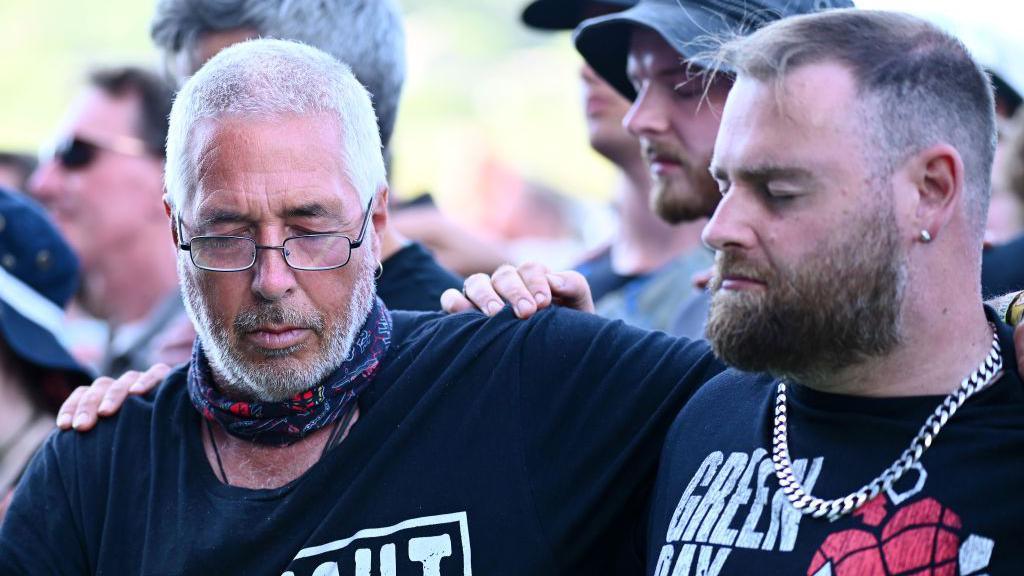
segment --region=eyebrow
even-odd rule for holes
[[[257,222],[254,218],[237,211],[222,208],[212,210],[198,219],[196,226],[200,229],[204,229],[221,224],[234,223],[245,223],[252,224]],[[320,218],[337,220],[344,224],[348,223],[349,219],[339,215],[336,211],[332,210],[321,204],[313,202],[290,208],[283,215],[284,219],[301,218]]]
[[[741,167],[733,171],[737,179],[747,181],[763,181],[783,179],[790,180],[806,181],[815,179],[813,172],[802,167],[770,164],[763,164],[754,166]],[[713,177],[719,180],[730,180],[727,169],[719,165],[712,165],[710,170]]]
[[[198,218],[195,225],[198,229],[202,230],[219,224],[230,223],[234,223],[251,222],[251,219],[239,212],[223,209],[216,209]]]
[[[332,210],[321,204],[313,202],[294,207],[287,210],[284,214],[285,218],[315,218],[336,219],[345,220],[336,211]]]

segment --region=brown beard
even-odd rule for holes
[[[719,252],[711,288],[714,293],[706,330],[715,352],[722,360],[742,370],[769,373],[804,381],[821,380],[837,370],[890,353],[902,340],[900,319],[906,279],[905,262],[900,252],[894,216],[890,207],[882,210],[870,210],[839,232],[835,238],[790,269],[773,269],[744,260],[738,252],[728,251]],[[763,281],[767,287],[762,291],[720,291],[722,274],[743,276]]]
[[[716,184],[708,171],[709,161],[698,162],[677,150],[645,142],[644,152],[648,162],[656,155],[668,156],[680,164],[684,174],[668,179],[654,177],[650,198],[651,210],[669,224],[677,224],[711,216],[721,197]]]

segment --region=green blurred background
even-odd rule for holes
[[[394,143],[393,182],[397,196],[406,197],[431,190],[442,206],[459,213],[458,204],[473,200],[474,189],[482,185],[481,171],[507,171],[547,183],[574,197],[592,200],[607,199],[612,173],[610,167],[588,148],[579,99],[578,57],[571,47],[568,33],[540,33],[528,30],[518,20],[524,0],[401,0],[406,15],[408,76]],[[162,65],[147,36],[152,3],[146,0],[103,0],[97,3],[77,0],[0,0],[0,149],[35,151],[52,136],[88,68],[101,64],[142,63],[156,67]]]

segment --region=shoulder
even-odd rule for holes
[[[683,406],[676,415],[667,437],[666,454],[673,453],[678,445],[692,443],[696,437],[705,443],[708,437],[703,434],[711,434],[718,440],[724,441],[730,435],[756,424],[772,404],[776,388],[776,379],[769,374],[745,372],[729,367],[706,381]]]
[[[746,372],[735,368],[729,367],[707,383],[693,399],[711,403],[727,403],[734,406],[751,401],[759,403],[761,399],[775,390],[777,379],[769,374]]]
[[[690,425],[701,421],[710,426],[718,426],[727,421],[746,422],[752,415],[761,414],[766,403],[775,397],[777,379],[769,374],[747,372],[731,367],[726,368],[709,378],[694,394],[677,416],[677,421]]]
[[[597,365],[600,360],[613,361],[625,355],[637,360],[644,358],[656,362],[669,356],[686,358],[681,365],[694,366],[701,360],[717,365],[707,341],[677,338],[664,333],[641,329],[623,322],[560,307],[546,308],[527,320],[518,319],[509,306],[496,315],[490,318],[476,311],[456,314],[392,312],[395,329],[393,343],[395,354],[410,353],[429,348],[432,354],[481,354],[493,352],[504,353],[517,350],[526,355],[526,359],[548,359],[561,363],[585,357],[593,359]]]
[[[529,322],[516,319],[508,307],[507,308],[495,317],[489,317],[479,312],[464,312],[456,314],[448,314],[440,312],[423,312],[392,310],[393,330],[392,346],[397,350],[406,349],[413,349],[424,346],[465,346],[470,340],[485,339],[490,335],[515,332]]]
[[[562,333],[579,333],[582,337],[585,333],[598,331],[603,328],[642,335],[647,331],[599,316],[556,306],[541,310],[529,319],[523,320],[516,317],[510,306],[506,307],[492,318],[476,311],[449,314],[434,312],[391,311],[394,328],[395,341],[404,342],[441,335],[467,337],[477,335],[506,333],[513,334],[547,331]]]
[[[103,464],[93,466],[93,462],[104,463],[110,461],[115,445],[118,453],[127,451],[141,453],[147,452],[151,439],[152,426],[155,421],[164,422],[175,419],[183,401],[188,402],[185,381],[186,367],[181,367],[168,375],[156,390],[144,396],[129,396],[120,410],[113,416],[100,419],[95,428],[83,434],[72,430],[59,432],[51,436],[48,442],[58,460],[73,462],[80,460],[91,463],[84,468],[101,471],[107,469]]]

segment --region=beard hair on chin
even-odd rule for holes
[[[906,264],[900,250],[894,217],[890,209],[887,214],[866,214],[859,223],[849,226],[843,237],[824,246],[794,268],[786,270],[763,270],[744,262],[733,252],[719,253],[711,288],[714,292],[706,332],[716,354],[728,364],[746,371],[764,372],[805,382],[819,382],[826,387],[828,375],[868,359],[887,355],[902,342],[901,315],[906,283]],[[724,292],[719,289],[723,270],[760,279],[767,283],[762,292]]]
[[[215,298],[206,296],[212,292],[197,285],[201,279],[185,274],[186,259],[179,258],[179,276],[182,280],[185,304],[217,382],[229,396],[272,402],[286,400],[315,386],[337,368],[349,357],[354,340],[369,314],[376,294],[373,279],[374,261],[372,250],[365,250],[366,257],[359,259],[359,267],[347,306],[336,317],[332,327],[328,327],[323,312],[288,308],[278,302],[261,303],[239,313],[231,327],[214,325],[210,311],[217,305]],[[320,338],[321,348],[310,361],[302,363],[287,357],[298,351],[302,345],[268,353],[267,360],[255,363],[247,360],[236,350],[237,343],[245,332],[267,321],[287,323],[310,328]]]
[[[669,178],[654,176],[650,198],[650,209],[660,218],[670,224],[678,224],[692,221],[711,216],[721,197],[716,184],[707,172],[706,165],[702,171],[686,162],[681,162],[683,174]]]

